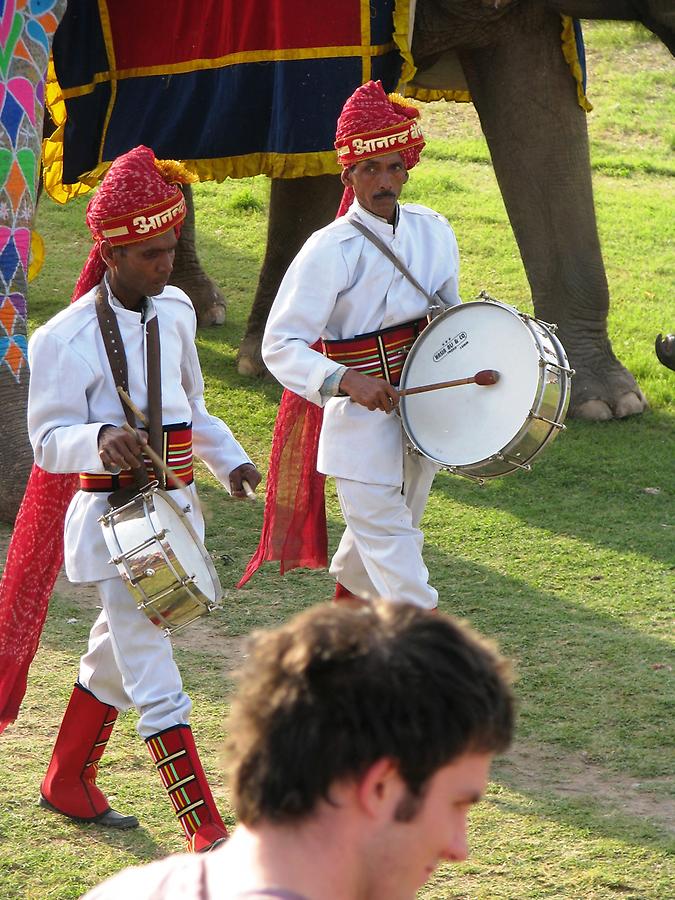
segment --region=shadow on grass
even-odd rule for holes
[[[244,332],[244,327],[236,323],[223,325],[215,334],[213,329],[201,329],[198,334],[198,351],[203,374],[208,383],[218,382],[223,390],[243,390],[253,394],[259,394],[278,405],[282,389],[278,382],[271,376],[256,379],[238,374],[234,357]]]
[[[434,493],[477,509],[496,509],[506,511],[529,525],[557,534],[581,540],[593,547],[603,547],[623,553],[633,552],[673,566],[673,504],[675,500],[675,478],[673,474],[673,418],[664,413],[648,412],[641,417],[604,423],[570,422],[567,431],[535,461],[532,473],[520,473],[488,483],[481,488],[457,477],[442,474],[434,483]]]

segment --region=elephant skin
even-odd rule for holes
[[[589,420],[604,420],[639,414],[646,408],[646,400],[635,380],[614,356],[607,332],[609,295],[594,212],[587,127],[584,112],[577,103],[576,85],[560,50],[560,12],[595,18],[642,18],[671,47],[674,34],[670,4],[560,0],[417,0],[413,55],[420,70],[446,50],[457,53],[491,153],[497,178],[530,283],[536,317],[558,324],[558,333],[574,369],[570,415]],[[246,333],[237,359],[240,373],[265,376],[259,349],[267,315],[283,273],[297,251],[313,230],[328,223],[334,216],[340,187],[336,177],[324,176],[320,179],[273,180],[268,231],[268,247]],[[320,182],[310,196],[307,188],[310,181]],[[514,166],[514,159],[526,160],[526,164]]]
[[[191,297],[200,326],[222,325],[225,321],[226,301],[221,291],[208,275],[203,270],[196,251],[194,205],[192,187],[186,183],[182,188],[186,201],[187,214],[182,224],[180,240],[178,241],[170,283],[184,290]]]

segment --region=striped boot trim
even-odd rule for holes
[[[190,848],[205,849],[217,840],[227,837],[227,832],[216,807],[200,763],[189,726],[179,725],[168,729],[146,740],[149,750]]]

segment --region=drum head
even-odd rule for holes
[[[400,386],[406,388],[472,376],[482,369],[496,369],[500,375],[499,381],[493,386],[464,385],[401,398],[400,409],[404,428],[415,447],[426,456],[444,466],[469,466],[487,459],[504,448],[527,420],[536,398],[540,375],[540,353],[533,333],[515,309],[505,305],[489,302],[473,302],[452,307],[432,322],[416,341],[405,363]]]
[[[167,538],[172,550],[187,576],[193,577],[196,586],[208,601],[212,602],[220,598],[220,585],[212,563],[205,550],[186,517],[182,514],[172,498],[162,491],[154,491],[153,496],[154,510],[150,513],[154,529],[167,531]]]

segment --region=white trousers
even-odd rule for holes
[[[422,557],[423,535],[419,527],[434,477],[440,467],[418,454],[405,454],[404,459],[404,479],[402,487],[358,482],[341,478],[335,478],[338,499],[347,526],[330,566],[330,571],[339,583],[363,599],[385,598],[395,602],[406,602],[425,608],[435,608],[438,603],[438,592],[428,584],[429,574]]]
[[[175,662],[170,639],[137,608],[136,603],[119,576],[96,583],[103,609],[90,632],[88,649],[80,661],[79,682],[102,702],[123,710],[135,707],[140,717],[136,727],[143,740],[175,724],[188,724],[192,703],[183,689],[181,677]]]

